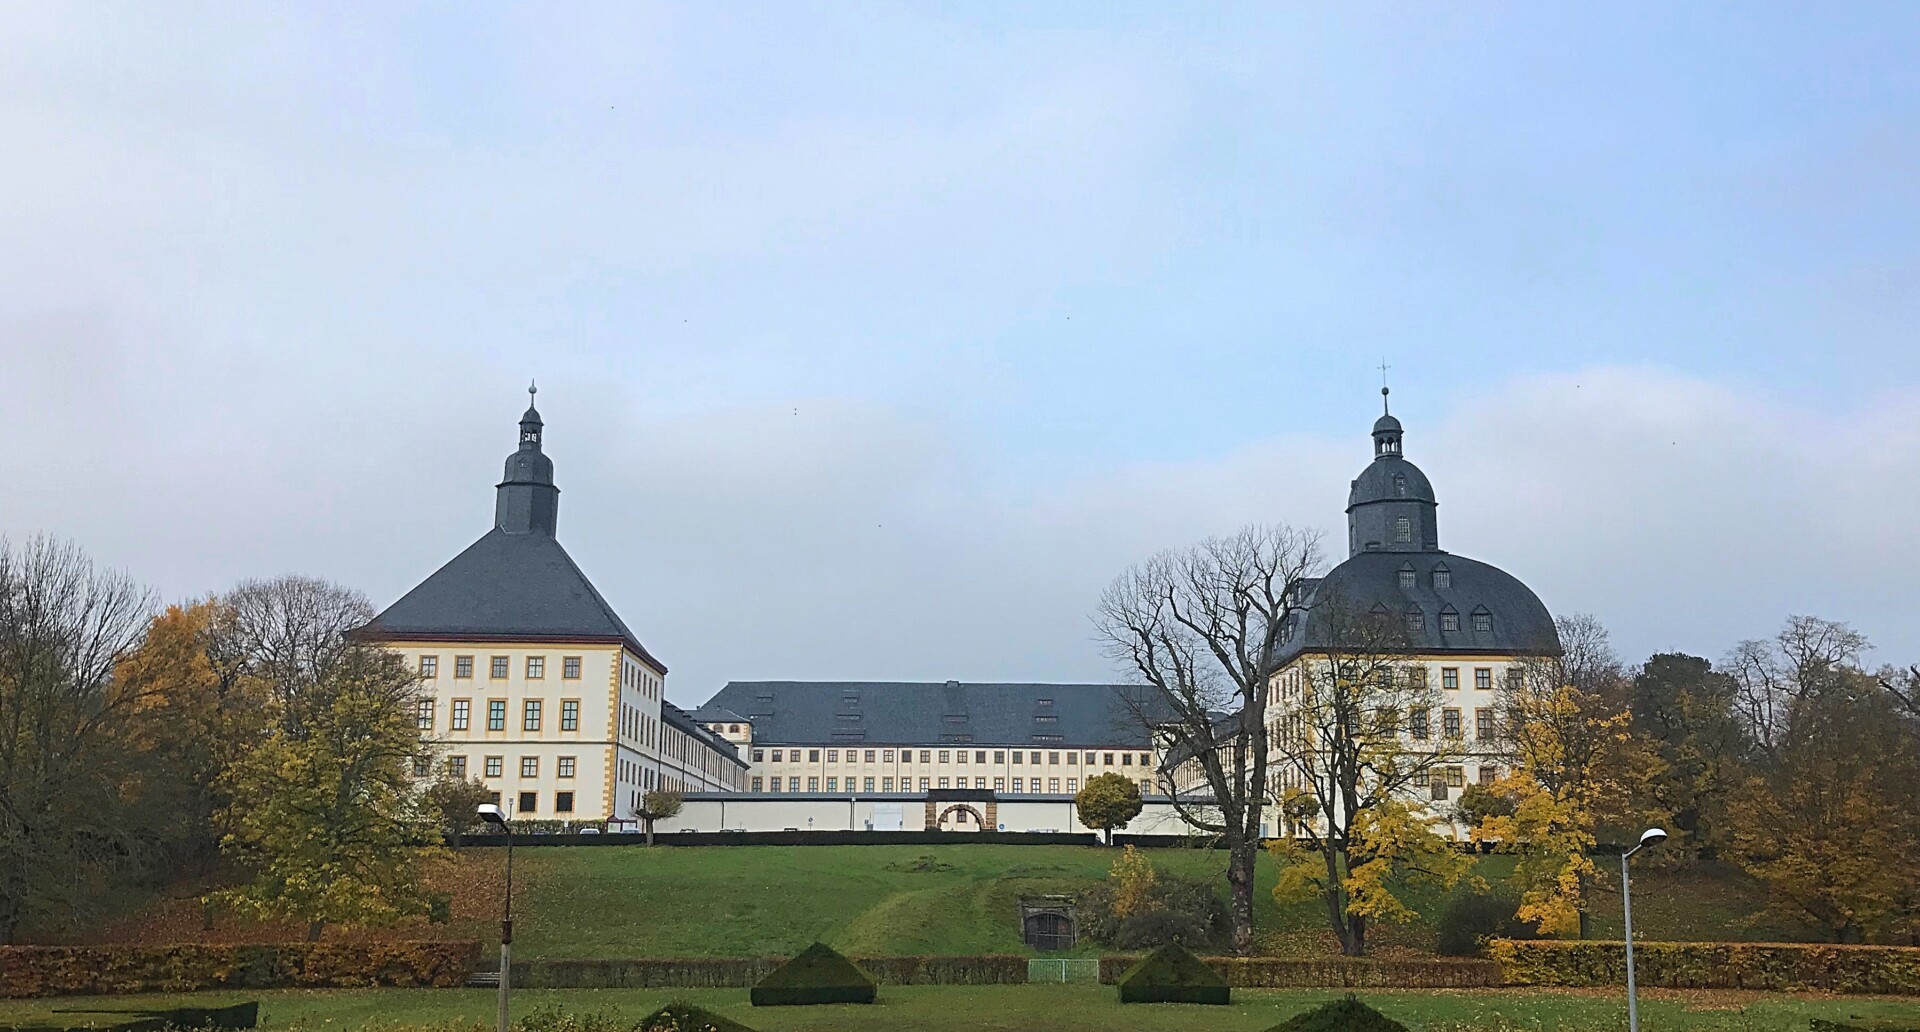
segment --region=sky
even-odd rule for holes
[[[1597,615],[1629,661],[1668,649],[1715,657],[1803,612],[1852,623],[1876,643],[1873,662],[1920,663],[1920,61],[1920,5],[1085,4],[7,5],[0,18],[0,534],[65,536],[173,602],[290,571],[352,584],[384,607],[482,533],[534,378],[561,494],[560,539],[669,673],[669,697],[694,706],[731,679],[1112,680],[1088,617],[1109,580],[1155,552],[1262,521],[1319,529],[1339,559],[1347,483],[1367,461],[1384,362],[1411,458],[1437,487],[1442,546],[1514,572],[1556,612]]]

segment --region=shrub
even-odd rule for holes
[[[802,1005],[836,1003],[872,1003],[876,996],[875,983],[843,956],[824,944],[817,942],[760,981],[750,992],[751,1004],[758,1006]]]
[[[462,985],[478,964],[479,943],[468,941],[392,941],[357,943],[301,943],[258,945],[89,946],[61,947],[34,946],[0,947],[0,997],[21,997],[186,991],[228,988],[242,989],[380,986],[403,987],[456,987]]]
[[[1538,937],[1531,924],[1517,918],[1518,898],[1505,888],[1477,889],[1461,886],[1448,896],[1436,921],[1438,932],[1436,951],[1445,956],[1470,956],[1483,954],[1488,940],[1493,938],[1532,939]]]
[[[1635,942],[1636,977],[1640,984],[1653,987],[1792,991],[1817,990],[1845,993],[1920,995],[1920,947],[1746,943]],[[1624,943],[1616,941],[1521,941],[1497,939],[1489,943],[1489,954],[1499,963],[1504,981],[1511,985],[1608,986],[1624,983]]]
[[[1230,1002],[1230,990],[1224,978],[1188,949],[1177,945],[1167,945],[1153,951],[1119,978],[1119,995],[1122,1003],[1169,1002],[1224,1005]]]
[[[786,959],[781,957],[709,958],[569,959],[540,959],[514,962],[513,986],[523,988],[731,988],[752,986],[778,968]]]
[[[1299,1014],[1271,1028],[1267,1032],[1408,1032],[1407,1026],[1388,1018],[1350,994],[1343,999],[1327,1003]]]
[[[1078,913],[1082,935],[1092,940],[1122,950],[1143,950],[1173,943],[1201,950],[1221,944],[1228,936],[1229,920],[1225,904],[1207,881],[1173,876],[1158,872],[1143,900],[1133,901],[1132,913],[1119,913],[1125,905],[1120,898],[1120,885],[1110,879],[1079,895]]]
[[[754,1032],[747,1026],[684,1001],[673,1001],[642,1019],[632,1032]]]
[[[1210,957],[1203,960],[1234,988],[1408,988],[1447,989],[1495,987],[1502,985],[1500,965],[1484,959],[1384,959],[1330,956],[1311,958],[1256,957]],[[1111,955],[1100,958],[1100,982],[1115,983],[1138,959]]]

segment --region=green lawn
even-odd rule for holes
[[[672,999],[689,999],[765,1032],[863,1032],[1016,1030],[1020,1032],[1255,1032],[1338,995],[1330,991],[1235,990],[1232,1006],[1120,1005],[1111,986],[1030,986],[984,987],[883,987],[876,1005],[753,1008],[744,989],[661,991],[623,990],[524,991],[514,995],[516,1019],[541,1008],[562,1007],[574,1013],[614,1011],[632,1020]],[[242,996],[219,994],[0,1002],[0,1023],[81,1017],[48,1013],[56,1008],[220,1004],[253,997],[263,1000],[262,1025],[270,1029],[341,1030],[382,1026],[458,1024],[491,1028],[495,996],[486,990],[365,990],[357,991],[275,991]],[[1625,1027],[1624,1006],[1619,996],[1535,991],[1427,992],[1362,992],[1365,1001],[1415,1029],[1550,1029],[1577,1032]],[[1810,1017],[1920,1018],[1920,1002],[1874,998],[1804,998],[1658,993],[1642,1001],[1642,1025],[1650,1032],[1742,1032],[1807,1028]]]
[[[517,943],[521,956],[564,958],[753,955],[796,952],[818,938],[852,955],[1023,953],[1015,918],[1018,895],[1078,891],[1104,877],[1117,851],[1098,847],[978,845],[938,846],[661,847],[529,848],[516,852]],[[1636,929],[1648,939],[1778,939],[1780,930],[1744,922],[1758,904],[1753,888],[1725,871],[1686,874],[1636,873]],[[1271,897],[1274,869],[1262,856],[1256,894],[1256,920],[1265,953],[1322,954],[1336,948],[1318,902],[1278,906]],[[1215,881],[1224,896],[1224,851],[1155,849],[1149,855],[1164,870]],[[1422,922],[1373,930],[1376,948],[1431,949],[1433,928]],[[1486,857],[1477,865],[1481,876],[1497,882],[1511,874],[1511,858]],[[1598,933],[1618,935],[1619,914],[1604,903],[1595,921]],[[1413,907],[1429,914],[1438,908],[1435,895],[1414,893]],[[476,851],[469,863],[497,864],[498,851]]]

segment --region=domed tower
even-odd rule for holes
[[[542,452],[543,421],[532,401],[538,387],[529,384],[530,403],[519,424],[519,441],[517,450],[506,458],[503,480],[496,487],[496,529],[509,534],[539,533],[551,537],[556,533],[559,488],[554,485],[552,460]]]
[[[1383,414],[1373,425],[1374,460],[1352,483],[1346,511],[1349,519],[1350,555],[1374,551],[1397,552],[1438,552],[1437,505],[1430,482],[1422,471],[1403,457],[1403,427],[1386,409],[1388,388],[1382,386]]]

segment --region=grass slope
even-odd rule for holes
[[[515,1017],[558,1006],[575,1013],[617,1012],[631,1022],[673,1000],[683,1000],[766,1032],[983,1032],[987,1030],[1067,1032],[1257,1032],[1346,994],[1338,991],[1236,990],[1230,1006],[1162,1005],[1147,1007],[1119,1004],[1110,986],[1032,986],[982,987],[892,987],[873,1005],[751,1009],[746,990],[533,990],[514,993]],[[1360,1000],[1416,1030],[1463,1027],[1594,1032],[1624,1028],[1624,1005],[1618,993],[1534,992],[1360,992]],[[262,1001],[262,1026],[285,1032],[460,1024],[462,1032],[491,1029],[496,995],[491,990],[348,990],[344,991],[277,991],[248,995]],[[1762,996],[1751,994],[1653,992],[1641,996],[1642,1025],[1665,1032],[1740,1032],[1807,1028],[1811,1018],[1911,1019],[1920,1014],[1920,1000]],[[0,1002],[0,1025],[51,1015],[53,1008],[212,1005],[240,999],[232,994],[187,994],[173,997],[128,997]]]

